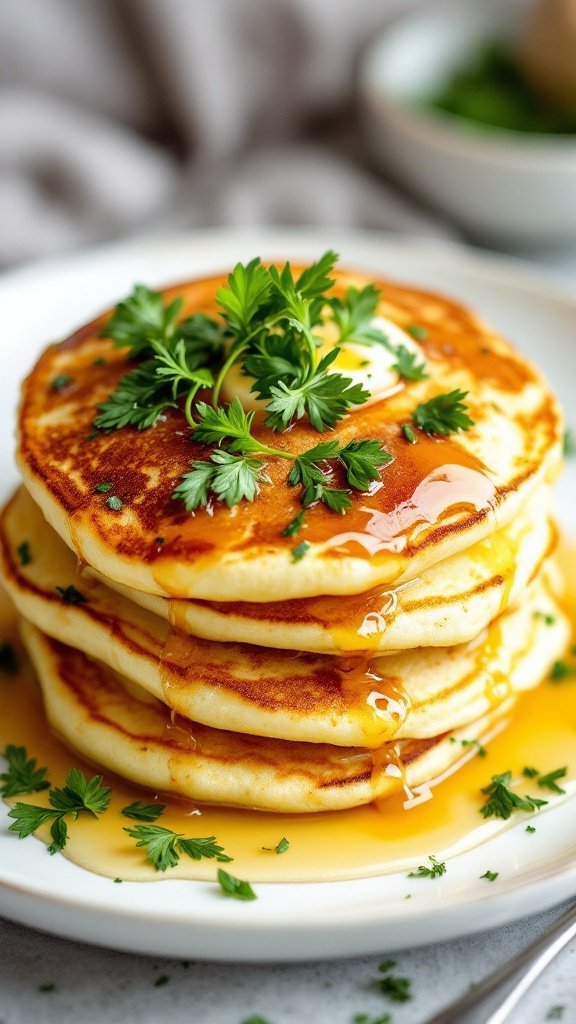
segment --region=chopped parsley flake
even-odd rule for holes
[[[416,324],[409,324],[406,329],[411,336],[417,340],[426,340],[428,337],[428,330],[424,327],[420,325]]]
[[[385,1013],[376,1017],[363,1013],[355,1015],[352,1019],[352,1024],[392,1024],[392,1018],[389,1013]]]
[[[113,489],[113,482],[103,482],[98,484],[94,488],[94,493],[106,493]]]
[[[556,617],[553,615],[536,609],[533,613],[534,618],[542,620],[546,626],[552,626],[556,621]]]
[[[539,787],[547,789],[558,794],[564,794],[565,790],[558,785],[558,780],[565,778],[567,774],[567,767],[562,767],[544,775],[540,775],[537,779],[537,783]]]
[[[154,982],[154,987],[162,987],[166,985],[170,980],[169,975],[160,975]]]
[[[222,869],[218,869],[217,880],[223,893],[227,896],[240,900],[247,901],[255,900],[257,896],[249,882],[240,879]]]
[[[499,872],[495,872],[488,870],[479,878],[481,879],[485,879],[493,883],[499,876]]]
[[[576,665],[571,665],[563,660],[556,660],[553,665],[550,675],[551,682],[561,682],[573,676],[576,676]]]
[[[305,509],[302,509],[296,516],[282,531],[282,535],[289,537],[294,536],[303,526],[305,514]]]
[[[410,872],[407,877],[412,878],[428,878],[432,879],[440,877],[446,873],[447,869],[445,862],[439,862],[433,854],[428,857],[431,866],[420,865],[415,872]]]
[[[290,843],[286,838],[282,838],[274,848],[270,848],[264,847],[263,850],[267,852],[273,852],[277,854],[281,854],[285,852],[289,849]]]
[[[59,586],[54,587],[60,595],[63,603],[73,605],[79,605],[87,602],[88,598],[73,585],[69,585],[64,588]]]
[[[17,549],[17,553],[21,566],[25,566],[31,563],[32,559],[29,542],[25,540],[18,545]]]
[[[51,382],[51,387],[53,391],[60,391],[73,382],[73,377],[66,374],[58,374]]]
[[[527,825],[525,829],[526,832],[531,834],[536,832],[536,828],[534,826],[528,825]]]
[[[390,973],[396,965],[395,960],[387,960],[379,965],[378,970],[386,976],[377,980],[376,985],[382,994],[394,1002],[402,1003],[412,1000],[411,984],[411,980],[405,977],[394,975]]]
[[[291,550],[291,553],[293,561],[296,562],[302,559],[307,553],[311,546],[308,542],[302,541]]]

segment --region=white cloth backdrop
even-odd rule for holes
[[[359,54],[392,14],[415,0],[0,0],[0,264],[4,265],[134,231],[222,224],[294,223],[366,226],[429,234],[449,231],[375,174],[364,151],[354,87]]]

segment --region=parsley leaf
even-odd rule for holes
[[[94,421],[95,429],[107,432],[128,426],[132,426],[139,430],[145,430],[155,425],[166,409],[176,407],[176,403],[171,398],[169,392],[164,389],[163,381],[157,376],[155,360],[148,360],[121,378],[116,389],[105,402],[97,406],[98,415]]]
[[[380,295],[379,291],[372,283],[359,290],[353,287],[349,288],[343,298],[337,297],[330,299],[330,304],[334,320],[339,330],[339,343],[350,341],[358,343],[379,343],[391,348],[384,332],[371,325],[375,316]]]
[[[26,803],[16,803],[9,812],[8,816],[14,819],[9,831],[16,832],[21,839],[31,835],[43,825],[51,822],[50,833],[52,840],[47,852],[52,855],[66,847],[68,833],[66,816],[70,815],[75,821],[80,814],[85,812],[97,817],[106,811],[110,798],[110,789],[102,785],[102,776],[97,776],[87,779],[79,769],[72,768],[68,774],[64,787],[50,789],[48,796],[50,807],[37,806]]]
[[[413,878],[428,878],[432,879],[443,876],[447,870],[445,862],[439,862],[434,855],[430,855],[428,859],[430,862],[431,866],[420,865],[416,872],[410,872],[406,877]]]
[[[418,355],[405,346],[400,344],[395,349],[396,362],[392,365],[392,369],[396,370],[399,376],[408,381],[419,381],[429,377],[427,370],[426,363],[419,360]]]
[[[537,780],[537,784],[539,787],[549,789],[549,790],[558,794],[564,794],[565,790],[558,785],[558,780],[566,777],[567,773],[567,767],[562,767],[547,774],[538,776]]]
[[[341,351],[335,347],[322,358],[312,372],[308,373],[303,379],[299,374],[291,385],[281,380],[278,385],[270,386],[271,399],[267,406],[268,415],[265,421],[266,425],[277,431],[286,429],[294,420],[298,420],[306,415],[317,432],[324,432],[327,427],[334,427],[352,405],[358,405],[367,401],[371,394],[359,383],[354,383],[351,378],[333,372],[327,373],[328,369]]]
[[[35,759],[27,760],[27,753],[25,748],[8,745],[2,753],[8,763],[8,770],[0,774],[0,794],[4,797],[12,797],[24,793],[41,791],[50,788],[50,783],[46,778],[48,769],[44,767],[37,768],[37,763]]]
[[[367,490],[372,482],[379,479],[379,468],[393,461],[393,457],[383,449],[377,440],[363,440],[361,441],[352,441],[338,451],[338,457],[345,467],[347,472],[347,481],[352,488],[362,491]]]
[[[438,395],[426,402],[419,404],[414,411],[413,418],[415,425],[427,433],[447,436],[460,430],[467,431],[475,422],[468,416],[467,407],[463,401],[468,392],[458,389]]]
[[[268,271],[261,263],[260,258],[256,258],[245,265],[238,263],[229,275],[225,286],[218,288],[216,295],[217,301],[223,312],[231,328],[240,334],[247,331],[263,307],[267,306],[271,288],[271,281]]]
[[[239,900],[248,901],[256,900],[257,896],[252,887],[249,883],[236,877],[222,869],[218,869],[217,879],[223,893],[228,896]]]
[[[199,507],[207,505],[210,493],[231,507],[243,500],[254,501],[261,483],[268,480],[264,466],[258,459],[244,455],[235,455],[225,451],[217,450],[212,453],[209,461],[193,460],[191,470],[183,476],[172,495],[175,500],[182,500],[186,509],[190,512]]]
[[[491,882],[495,881],[499,876],[499,872],[495,872],[488,870],[480,877],[481,880],[485,879]]]
[[[490,784],[482,789],[482,793],[486,794],[487,799],[479,811],[485,818],[496,817],[508,820],[516,809],[532,813],[549,802],[528,796],[523,797],[511,790],[512,773],[508,771],[501,774],[493,776]]]
[[[177,298],[166,306],[162,295],[141,284],[137,284],[129,297],[118,303],[113,313],[101,330],[101,335],[113,339],[116,347],[128,347],[130,357],[149,355],[152,341],[168,342],[172,338],[182,307],[182,298]]]
[[[157,871],[165,871],[178,863],[181,854],[185,854],[195,860],[199,860],[203,858],[212,859],[222,862],[226,862],[232,859],[225,854],[222,847],[218,845],[214,836],[199,838],[188,838],[171,830],[157,825],[145,824],[123,829],[132,838],[137,840],[136,846],[146,848],[146,857]]]
[[[121,812],[124,816],[135,820],[147,822],[154,822],[160,817],[165,809],[166,805],[160,803],[146,804],[142,801],[137,801],[123,808]]]

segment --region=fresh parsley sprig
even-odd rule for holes
[[[510,787],[512,780],[512,774],[510,770],[493,776],[490,784],[481,790],[488,797],[480,811],[484,818],[496,817],[508,820],[516,809],[532,813],[548,803],[548,801],[528,796],[521,796],[513,791]]]
[[[430,862],[430,866],[422,865],[419,866],[416,871],[411,872],[406,876],[409,878],[425,878],[434,879],[443,876],[447,870],[446,864],[443,862],[439,862],[437,858],[433,855],[429,855],[428,859]]]
[[[30,792],[39,792],[50,788],[50,782],[46,777],[48,769],[44,767],[37,767],[37,759],[28,759],[26,748],[8,745],[2,753],[8,764],[7,771],[0,774],[0,796],[7,798]]]
[[[110,789],[102,784],[102,776],[93,776],[88,780],[80,769],[72,768],[68,774],[64,787],[50,789],[48,796],[50,807],[43,807],[21,802],[16,803],[9,812],[8,816],[14,820],[10,827],[10,831],[16,832],[21,839],[26,837],[37,831],[41,826],[50,822],[50,833],[52,841],[47,850],[51,855],[64,849],[68,838],[68,831],[66,819],[69,815],[75,821],[81,813],[90,813],[96,818],[107,810],[110,799]]]
[[[103,329],[102,334],[113,339],[116,346],[129,348],[129,357],[143,359],[139,365],[121,378],[115,391],[97,407],[98,415],[93,423],[96,429],[109,431],[131,426],[143,430],[155,425],[167,409],[176,407],[178,398],[185,396],[185,415],[192,425],[192,403],[199,390],[212,387],[214,382],[211,367],[222,354],[226,327],[202,313],[197,313],[181,322],[182,299],[178,298],[166,304],[161,294],[138,284],[130,296],[118,305]]]
[[[225,446],[213,451],[207,461],[195,460],[174,491],[173,498],[183,501],[188,512],[207,504],[211,495],[231,507],[244,499],[252,501],[258,492],[259,486],[267,477],[261,457],[278,457],[294,462],[287,482],[292,487],[303,485],[302,503],[305,508],[321,500],[332,511],[342,514],[351,507],[350,489],[331,487],[335,480],[335,471],[330,462],[338,461],[344,469],[349,487],[364,492],[379,476],[379,468],[392,461],[392,456],[375,440],[353,441],[341,447],[337,440],[323,442],[298,455],[260,443],[252,434],[253,413],[247,415],[237,397],[228,407],[212,407],[199,402],[196,409],[199,420],[191,436],[201,444]]]
[[[468,414],[468,407],[463,401],[467,396],[468,392],[458,389],[440,394],[429,400],[416,406],[413,415],[413,423],[427,434],[446,436],[461,430],[466,431],[475,424]]]
[[[182,854],[196,860],[204,858],[215,859],[219,862],[228,862],[233,859],[226,855],[222,847],[218,845],[215,837],[188,838],[167,828],[151,824],[144,824],[124,829],[130,837],[136,840],[136,847],[143,847],[146,851],[146,857],[157,871],[165,871],[178,863]]]

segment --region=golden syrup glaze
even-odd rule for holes
[[[366,436],[381,440],[394,459],[381,473],[385,485],[355,496],[353,506],[343,521],[319,503],[307,515],[306,537],[326,559],[355,558],[389,563],[391,581],[401,576],[413,552],[431,548],[485,521],[493,508],[557,457],[561,428],[557,407],[533,369],[504,343],[455,302],[383,281],[384,296],[400,326],[418,320],[429,332],[421,344],[432,365],[437,362],[440,381],[413,384],[407,399],[405,392],[366,408],[360,407],[338,424],[331,436],[343,443]],[[244,502],[230,510],[218,503],[191,516],[171,499],[175,483],[194,460],[206,458],[206,448],[192,442],[182,414],[170,409],[154,429],[138,433],[128,428],[87,441],[96,405],[108,396],[126,370],[125,354],[99,336],[104,316],[44,353],[24,385],[20,419],[20,460],[29,486],[35,485],[67,519],[76,519],[97,541],[120,558],[148,566],[159,592],[184,596],[175,567],[202,561],[206,566],[233,554],[239,557],[285,551],[295,543],[281,532],[300,509],[298,489],[285,486],[289,470],[284,459],[270,459],[268,470],[272,486],[263,486],[254,504]],[[523,429],[531,440],[509,474],[497,484],[474,452],[474,431],[462,439],[420,437],[417,445],[408,444],[400,428],[418,401],[439,392],[438,383],[457,382],[449,374],[471,371],[475,381],[492,383],[504,396],[541,387],[541,400],[524,413]],[[257,424],[257,438],[294,454],[318,444],[318,433],[301,421],[291,430],[279,436]],[[183,295],[185,314],[195,309],[213,311],[215,290],[224,278],[211,278],[167,290],[167,298]],[[111,478],[125,509],[114,518],[94,486]],[[49,384],[55,375],[68,369],[74,380],[56,394]],[[334,293],[359,278],[342,274]],[[477,395],[470,394],[471,412],[483,416]],[[94,366],[94,356],[104,356],[105,365]]]
[[[419,577],[393,586],[381,586],[362,593],[346,596],[322,596],[264,603],[241,602],[187,601],[180,599],[166,599],[170,624],[186,634],[194,631],[190,624],[190,607],[213,613],[221,624],[223,637],[236,640],[242,623],[263,625],[271,628],[289,626],[297,636],[307,627],[319,627],[332,639],[331,652],[344,655],[380,651],[384,635],[400,611],[406,616],[435,608],[444,615],[461,608],[464,603],[489,590],[498,590],[497,614],[502,613],[509,605],[517,571],[525,555],[524,542],[531,529],[528,520],[524,528],[515,527],[513,537],[508,529],[497,531],[467,549],[466,558],[475,571],[467,588],[459,588],[452,593],[420,594],[416,585],[421,582]],[[540,571],[543,560],[551,554],[557,543],[557,529],[550,523],[546,546],[539,550],[532,569],[531,579]],[[230,615],[238,620],[234,637],[226,636],[230,626]],[[267,642],[260,631],[257,642],[274,647],[272,639]],[[290,633],[282,632],[282,643],[288,648]],[[288,649],[298,649],[294,643]]]
[[[540,687],[520,698],[492,738],[471,735],[467,738],[483,740],[488,750],[485,757],[474,756],[473,749],[466,746],[458,771],[451,771],[436,785],[417,787],[417,791],[406,793],[403,788],[403,749],[408,741],[398,742],[395,757],[387,752],[389,775],[398,779],[398,791],[384,801],[354,810],[308,815],[262,813],[193,805],[146,792],[111,775],[106,777],[113,791],[110,809],[98,820],[81,819],[71,824],[66,856],[89,870],[113,878],[148,880],[169,877],[214,879],[215,863],[183,861],[166,876],[157,874],[122,829],[131,826],[120,810],[137,799],[161,800],[168,805],[159,823],[188,836],[215,836],[234,860],[229,868],[237,875],[255,881],[320,881],[376,875],[424,863],[431,852],[443,857],[478,845],[515,821],[547,828],[545,816],[517,817],[510,823],[484,820],[478,811],[484,799],[480,791],[493,775],[510,769],[517,780],[525,765],[536,765],[543,773],[567,765],[566,789],[573,793],[576,776],[576,680],[558,684],[545,680]],[[39,693],[31,673],[26,668],[17,676],[0,675],[0,749],[8,743],[21,744],[48,769],[52,784],[61,786],[70,767],[83,763],[48,730]],[[15,628],[9,612],[4,609],[0,637],[9,638]],[[576,586],[571,581],[572,591],[566,595],[567,606],[576,627]],[[529,780],[523,780],[522,790],[555,801],[560,799],[535,788]],[[291,843],[288,851],[280,856],[262,848],[274,848],[283,836]],[[563,565],[575,565],[575,549],[563,553]],[[523,827],[517,831],[517,843],[531,841]],[[42,803],[41,794],[24,798],[31,803]]]
[[[460,672],[454,672],[452,653],[459,654],[454,647],[446,651],[446,672],[428,671],[425,685],[420,684],[428,653],[437,664],[437,653],[423,651],[407,666],[404,654],[398,660],[363,650],[344,657],[278,650],[237,643],[220,643],[186,635],[163,619],[143,611],[95,579],[74,573],[74,556],[56,538],[54,548],[49,544],[50,533],[34,546],[34,561],[28,568],[20,565],[15,551],[22,536],[34,536],[33,521],[26,517],[26,505],[9,504],[0,537],[2,572],[23,616],[66,644],[76,645],[80,636],[87,652],[135,679],[180,714],[212,726],[278,738],[374,748],[396,736],[429,736],[444,719],[447,729],[461,721],[461,707],[471,698],[485,698],[477,713],[497,705],[507,690],[489,690],[489,683],[499,671],[498,664],[512,645],[507,632],[502,645],[500,634],[510,615],[497,620],[470,645]],[[61,583],[74,584],[88,599],[81,605],[64,608],[56,588]],[[58,546],[62,549],[63,561],[55,553]]]

